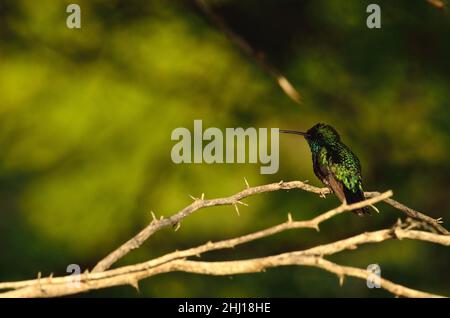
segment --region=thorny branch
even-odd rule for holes
[[[234,205],[238,211],[238,204],[244,204],[241,200],[249,196],[260,193],[271,192],[279,190],[300,189],[323,196],[329,193],[328,188],[320,188],[312,186],[304,182],[298,181],[284,182],[280,182],[254,187],[248,187],[242,191],[229,197],[223,198],[205,200],[203,194],[201,198],[194,198],[194,202],[189,205],[171,217],[158,219],[154,218],[152,222],[134,237],[126,242],[103,259],[94,267],[93,272],[100,272],[109,268],[116,262],[130,252],[130,251],[139,247],[152,235],[163,228],[170,226],[178,226],[183,218],[200,209],[207,207],[223,205]],[[440,220],[436,220],[410,208],[392,199],[386,198],[385,202],[402,211],[410,217],[424,222],[428,224],[440,234],[450,234],[447,230],[439,224]],[[364,194],[369,198],[379,195],[379,192],[368,192]]]
[[[227,275],[257,272],[273,267],[292,265],[311,266],[323,269],[339,276],[341,284],[345,276],[367,279],[371,273],[365,270],[336,264],[322,258],[349,249],[354,249],[363,244],[382,242],[389,239],[412,239],[450,246],[450,235],[445,235],[416,230],[423,223],[438,224],[438,221],[413,210],[406,212],[409,216],[414,215],[415,219],[405,224],[400,222],[390,229],[360,234],[349,238],[299,251],[289,252],[277,255],[245,260],[218,262],[204,262],[187,260],[187,258],[197,256],[210,251],[234,247],[291,229],[308,228],[319,230],[319,224],[339,214],[383,201],[403,210],[405,206],[391,199],[392,191],[380,194],[371,192],[367,194],[368,200],[350,205],[342,205],[306,221],[294,221],[289,213],[287,221],[269,228],[232,239],[208,243],[186,250],[173,252],[143,263],[102,271],[86,272],[81,275],[79,284],[73,285],[73,276],[40,278],[26,281],[0,283],[0,289],[10,289],[0,295],[4,297],[47,297],[67,295],[108,287],[128,284],[138,288],[138,281],[142,279],[163,273],[178,271],[209,275]],[[203,207],[218,205],[235,205],[244,198],[258,193],[297,188],[322,195],[327,194],[328,190],[314,187],[299,181],[275,183],[251,188],[246,181],[247,189],[229,197],[210,200],[205,200],[203,194],[201,199],[196,199],[193,203],[170,218],[157,220],[156,217],[149,226],[153,230],[138,235],[137,244],[142,244],[142,239],[149,236],[165,226],[177,224],[186,216]],[[438,297],[440,296],[415,290],[399,285],[385,279],[381,279],[381,287],[398,296],[413,297]],[[125,255],[123,251],[130,247],[119,248],[121,257]],[[133,248],[139,245],[129,243]]]
[[[230,197],[206,200],[203,198],[193,198],[195,201],[171,217],[158,219],[155,216],[151,223],[134,237],[122,245],[103,259],[94,267],[93,272],[99,272],[107,269],[118,260],[127,254],[132,250],[137,248],[152,235],[163,228],[170,226],[177,226],[183,218],[200,209],[207,207],[225,205],[233,205],[238,211],[238,204],[243,204],[242,199],[255,194],[275,191],[283,189],[290,189],[299,188],[303,190],[320,194],[328,193],[328,189],[320,189],[299,181],[274,183],[266,185],[254,187],[249,187],[242,191]]]

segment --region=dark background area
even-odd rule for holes
[[[77,1],[82,11],[82,30],[66,28],[66,1],[0,0],[0,251],[0,282],[37,277],[37,272],[63,274],[68,264],[77,263],[84,269],[93,267],[96,262],[151,221],[151,214],[170,216],[191,202],[189,196],[224,197],[244,189],[244,176],[252,186],[282,180],[308,180],[315,185],[320,184],[313,174],[309,149],[301,138],[280,136],[280,171],[275,175],[260,175],[259,164],[175,165],[170,158],[172,129],[179,127],[193,128],[193,119],[203,119],[203,127],[276,127],[304,130],[321,121],[333,125],[362,161],[365,190],[380,191],[392,189],[396,200],[436,218],[442,216],[448,229],[450,214],[449,188],[450,170],[448,155],[450,140],[450,30],[449,15],[423,0],[375,1],[382,9],[382,29],[366,28],[366,6],[374,1],[350,0],[289,1],[285,0],[207,1],[218,15],[288,77],[303,96],[303,105],[293,103],[255,61],[242,54],[196,7],[193,1]],[[271,269],[264,273],[223,277],[213,277],[179,273],[164,274],[140,282],[140,294],[128,286],[92,292],[85,296],[170,297],[261,297],[370,297],[391,296],[382,290],[369,290],[363,280],[347,279],[341,288],[336,276],[317,269],[292,267]],[[331,195],[325,200],[309,193],[294,190],[250,197],[238,217],[232,207],[208,208],[186,218],[179,231],[163,230],[116,265],[132,264],[175,250],[249,233],[284,221],[290,211],[295,219],[309,219],[339,204]],[[368,264],[379,263],[384,278],[421,290],[450,295],[448,248],[427,243],[403,240],[367,245],[329,258],[341,264],[366,268]],[[381,202],[380,214],[361,218],[348,212],[323,224],[320,233],[310,230],[296,230],[232,249],[204,255],[205,260],[242,259],[296,250],[393,225],[402,214]]]

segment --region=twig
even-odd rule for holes
[[[436,230],[439,234],[449,235],[450,233],[440,224],[441,220],[432,218],[422,213],[408,207],[395,200],[389,198],[383,201],[387,202],[386,203],[399,210],[403,212],[410,217],[424,222],[429,225]],[[377,192],[365,192],[365,197],[372,197],[377,196],[381,193]]]
[[[446,3],[444,1],[440,0],[427,0],[428,3],[437,8],[441,10],[445,10],[446,8]]]
[[[249,44],[248,42],[238,35],[224,22],[222,18],[215,14],[204,0],[195,0],[195,2],[198,7],[236,46],[248,56],[254,59],[262,68],[264,70],[275,79],[277,83],[286,95],[297,104],[301,104],[301,96],[300,94],[289,81],[276,67],[272,65],[265,59],[263,54],[254,50]]]

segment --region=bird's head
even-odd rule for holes
[[[280,132],[284,133],[301,135],[307,140],[309,144],[318,144],[322,145],[340,141],[340,137],[336,130],[332,126],[322,123],[318,123],[311,128],[304,132],[292,130],[280,130]]]

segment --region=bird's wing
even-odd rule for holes
[[[333,156],[331,152],[324,147],[322,147],[318,153],[316,158],[316,162],[314,165],[314,172],[319,178],[338,198],[341,202],[345,202],[345,197],[344,193],[343,184],[341,181],[336,178],[334,173],[331,169],[333,162]]]
[[[330,171],[334,178],[341,182],[346,189],[352,192],[356,192],[363,191],[362,186],[361,169],[360,164],[358,159],[349,149],[345,147],[345,148],[334,150],[336,151],[330,151],[327,158],[328,162],[327,166],[328,166]]]
[[[326,176],[327,184],[339,199],[342,202],[350,204],[365,200],[365,198],[362,186],[361,167],[358,159],[347,147],[343,146],[341,148],[322,151],[319,154],[319,160],[327,171],[325,172]],[[364,208],[353,211],[359,215],[370,214],[367,208]]]

